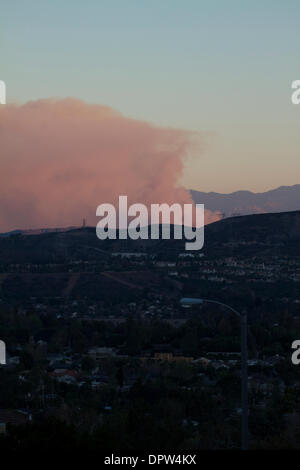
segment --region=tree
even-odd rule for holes
[[[81,364],[82,370],[88,373],[89,373],[96,368],[96,362],[92,357],[88,356],[84,356],[81,362]]]

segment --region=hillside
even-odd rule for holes
[[[39,264],[48,263],[63,263],[73,260],[82,260],[102,259],[107,261],[112,253],[125,252],[139,252],[151,254],[175,255],[184,251],[184,240],[110,240],[102,241],[97,238],[94,228],[90,227],[62,232],[43,233],[38,235],[29,235],[15,234],[8,237],[0,238],[0,265],[14,264],[33,263]],[[300,211],[293,212],[252,215],[228,218],[209,225],[205,227],[205,242],[203,251],[211,254],[216,251],[221,256],[226,256],[229,250],[234,250],[235,254],[242,254],[249,251],[259,253],[280,251],[292,255],[298,254],[300,249]]]
[[[245,253],[250,251],[254,253],[261,254],[267,252],[271,255],[280,253],[287,254],[291,256],[300,254],[300,211],[294,211],[294,212],[259,214],[244,216],[234,217],[222,220],[206,227],[206,247],[220,249],[225,246],[234,250],[236,255]]]
[[[205,227],[205,244],[201,253],[205,256],[198,259],[199,252],[192,252],[193,258],[185,258],[184,240],[112,240],[100,241],[91,227],[61,232],[44,233],[37,235],[14,234],[8,237],[0,238],[0,299],[13,303],[24,302],[46,301],[55,306],[58,301],[68,302],[74,299],[82,299],[114,303],[135,301],[144,297],[149,292],[171,298],[183,292],[187,295],[198,294],[201,287],[202,296],[209,296],[216,291],[222,296],[237,302],[236,297],[239,293],[244,301],[242,293],[251,286],[251,295],[275,297],[293,296],[297,300],[299,271],[300,243],[300,211],[286,213],[243,216],[225,219]]]

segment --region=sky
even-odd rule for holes
[[[199,133],[200,148],[192,147],[183,161],[184,167],[178,181],[186,187],[205,191],[230,192],[243,189],[261,192],[280,186],[299,183],[300,165],[299,153],[300,143],[300,106],[291,104],[291,82],[300,78],[300,2],[296,0],[279,1],[275,0],[212,0],[208,1],[194,0],[88,0],[84,2],[75,0],[2,0],[0,8],[0,79],[6,82],[8,103],[25,103],[31,100],[54,97],[59,98],[74,97],[88,103],[109,106],[126,117],[160,126]]]

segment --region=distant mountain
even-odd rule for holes
[[[282,186],[276,189],[262,193],[255,193],[248,191],[238,191],[228,194],[224,194],[213,192],[202,192],[190,190],[191,195],[195,203],[203,203],[207,209],[213,212],[220,212],[224,218],[236,215],[247,215],[251,214],[284,212],[300,210],[300,184],[292,186]]]

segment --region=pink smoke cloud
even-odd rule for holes
[[[192,134],[184,130],[160,128],[141,121],[128,118],[108,107],[88,104],[75,99],[63,100],[41,100],[20,105],[5,105],[0,107],[0,231],[6,231],[18,228],[63,227],[80,224],[84,216],[90,226],[96,223],[95,211],[98,205],[104,202],[117,204],[118,195],[128,195],[128,203],[140,202],[148,205],[152,203],[192,203],[188,190],[176,186],[177,182],[182,173],[184,158],[191,144]],[[206,213],[206,223],[217,220],[217,215]]]

